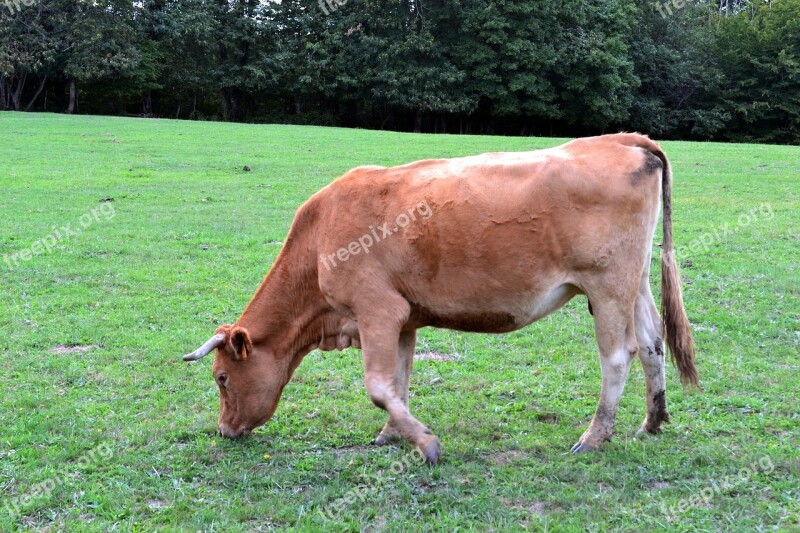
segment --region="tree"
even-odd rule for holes
[[[268,15],[270,6],[262,6],[258,0],[216,0],[213,11],[216,24],[213,30],[216,46],[217,61],[212,70],[212,76],[219,93],[224,119],[233,121],[240,120],[248,116],[245,101],[248,97],[260,91],[276,88],[279,78],[279,69],[274,54],[276,48],[274,23]]]
[[[23,109],[22,95],[30,76],[37,76],[41,79],[38,88],[24,109],[30,109],[42,91],[56,59],[58,41],[48,29],[48,18],[53,16],[48,6],[41,2],[35,6],[26,6],[12,13],[0,8],[0,110],[12,109],[18,111]]]
[[[450,113],[469,112],[475,108],[476,99],[466,94],[462,85],[467,73],[455,66],[445,53],[446,45],[436,38],[441,5],[431,2],[409,0],[405,2],[367,4],[367,24],[353,31],[363,42],[363,49],[369,53],[367,60],[367,82],[376,101],[390,109],[412,112],[414,116],[413,129],[416,133],[421,131],[423,115],[431,113]]]
[[[629,54],[627,39],[632,26],[635,8],[629,0],[611,0],[603,2],[585,2],[581,0],[574,0],[565,4],[561,22],[563,42],[560,51],[560,59],[555,66],[559,96],[565,119],[572,124],[582,126],[585,131],[603,131],[612,124],[623,123],[627,121],[639,80],[634,73],[634,66]]]
[[[715,38],[712,24],[716,6],[705,2],[688,4],[668,15],[662,6],[652,4],[647,0],[638,0],[637,19],[630,34],[629,47],[641,85],[632,104],[630,123],[631,129],[663,137],[710,139],[724,128],[730,117],[729,112],[718,102],[718,91],[723,81],[718,59],[714,52]]]
[[[761,140],[784,143],[800,143],[800,0],[775,0],[770,4],[754,5],[751,10],[740,10],[733,14],[720,16],[717,23],[717,52],[725,77],[720,93],[722,103],[732,116],[726,138],[734,140]]]
[[[69,100],[68,113],[73,113],[77,110],[78,100],[77,88],[79,83],[98,81],[110,78],[130,76],[140,66],[141,52],[137,47],[137,40],[133,24],[134,14],[134,4],[120,0],[97,0],[91,3],[78,0],[62,0],[60,13],[61,19],[59,27],[61,36],[60,59],[64,74],[69,81]]]
[[[679,4],[640,0],[336,0],[140,0],[42,0],[33,5],[0,11],[0,109],[40,109],[55,100],[58,107],[77,113],[80,90],[81,112],[128,113],[196,118],[307,123],[422,131],[581,135],[620,130],[639,130],[659,137],[800,142],[800,0],[695,0]]]

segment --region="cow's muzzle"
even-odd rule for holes
[[[229,426],[225,424],[221,423],[218,427],[218,433],[221,437],[225,438],[234,439],[245,437],[251,435],[251,430],[241,427],[237,429],[234,429]]]

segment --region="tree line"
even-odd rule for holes
[[[192,119],[332,125],[409,131],[525,135],[584,135],[623,129],[641,131],[660,138],[800,143],[800,0],[284,0],[277,2],[246,0],[5,0],[0,6],[0,110],[153,116]]]

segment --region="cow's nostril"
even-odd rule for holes
[[[234,439],[242,436],[242,429],[235,430],[231,427],[225,424],[219,424],[218,428],[218,432],[221,437],[227,438]]]

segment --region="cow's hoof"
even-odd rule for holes
[[[660,427],[654,428],[649,429],[645,427],[643,427],[636,431],[635,437],[639,440],[645,439],[652,435],[656,435],[662,433],[662,429]]]
[[[420,447],[419,450],[423,455],[427,464],[431,465],[435,465],[438,461],[442,451],[442,448],[439,439],[436,437],[431,438],[426,445]]]
[[[578,454],[588,452],[598,451],[600,448],[591,446],[586,443],[580,441],[572,447],[570,451],[574,454]]]
[[[371,444],[378,446],[382,446],[386,445],[391,444],[401,439],[400,435],[394,435],[381,433],[373,440]]]
[[[377,446],[382,446],[402,440],[402,435],[391,422],[387,422],[377,437],[371,443]]]

